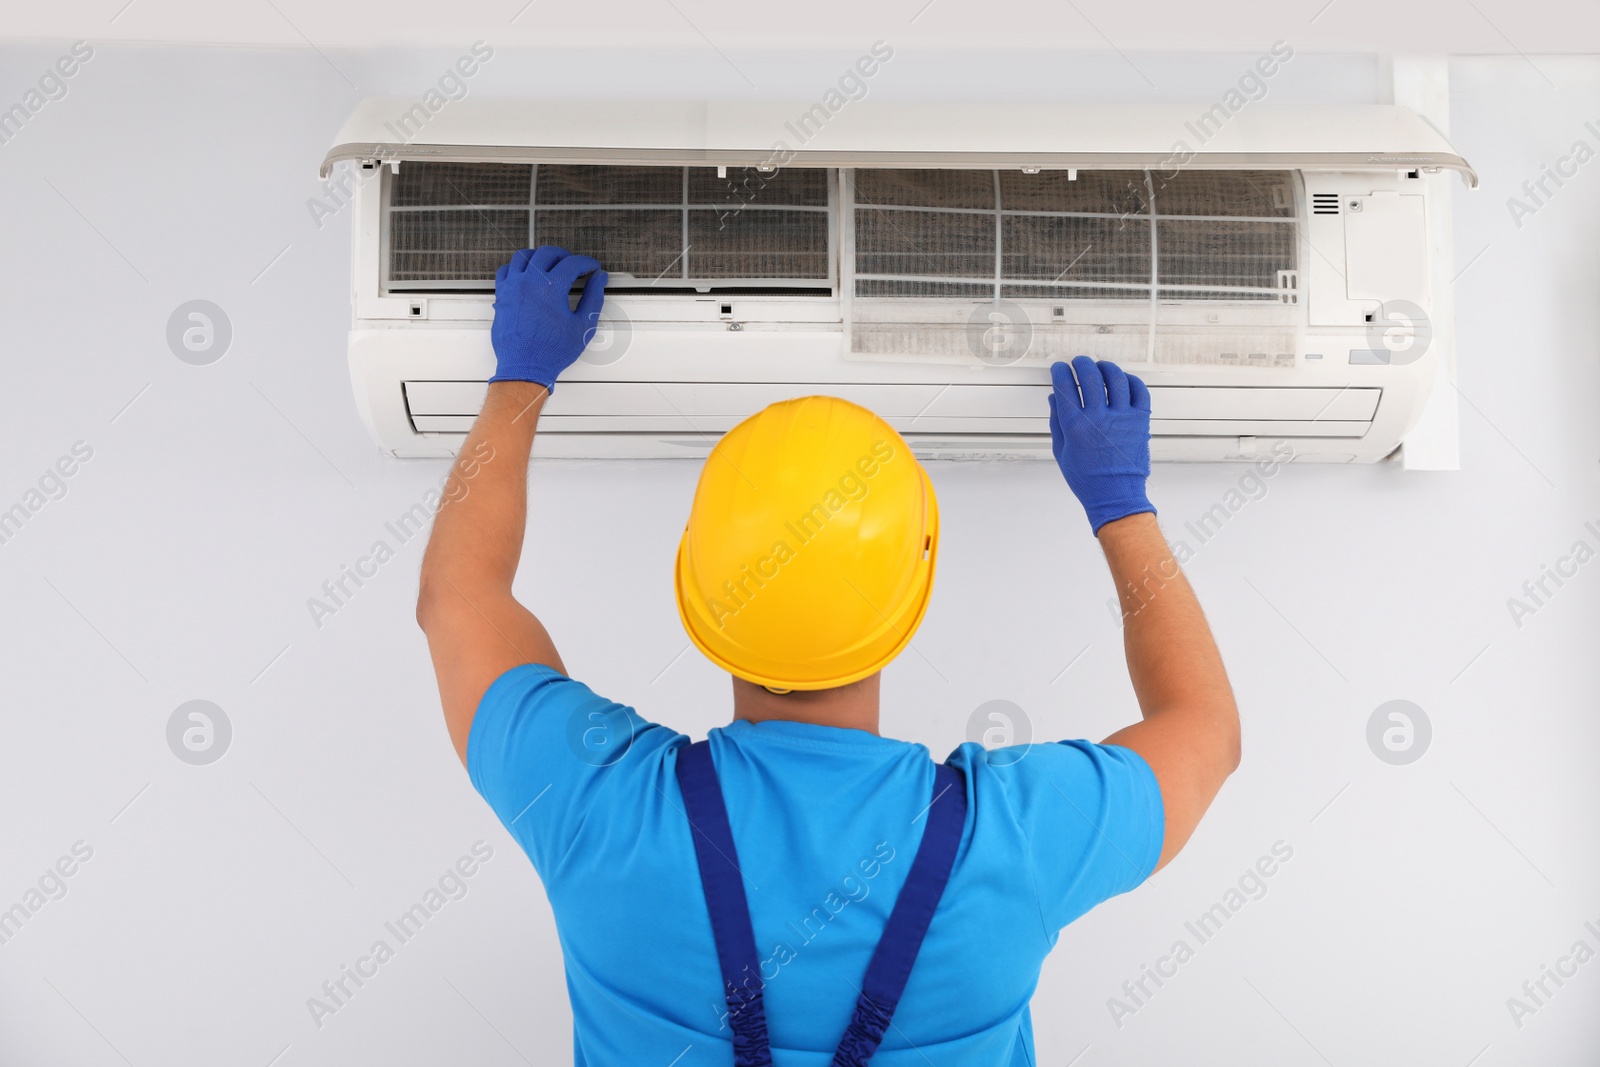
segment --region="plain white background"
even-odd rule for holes
[[[17,502],[77,440],[94,455],[0,552],[4,744],[0,746],[0,908],[10,907],[79,840],[94,854],[0,951],[0,1062],[10,1065],[556,1063],[570,1061],[570,1023],[555,927],[532,869],[472,790],[446,739],[413,602],[421,539],[411,541],[334,616],[315,625],[306,603],[441,480],[444,462],[382,459],[354,415],[347,372],[349,212],[314,225],[315,166],[356,98],[421,94],[477,34],[412,50],[206,48],[107,44],[0,154],[0,305],[4,314],[0,510]],[[1182,529],[1238,484],[1242,467],[1159,466],[1151,486],[1169,535],[1197,549],[1189,569],[1227,658],[1244,719],[1244,762],[1184,855],[1142,889],[1103,905],[1065,931],[1033,1001],[1041,1063],[1582,1065],[1600,1058],[1600,962],[1588,962],[1518,1027],[1506,1002],[1581,939],[1600,951],[1599,785],[1600,563],[1589,562],[1519,628],[1506,602],[1581,539],[1600,550],[1600,359],[1596,358],[1600,163],[1590,163],[1518,227],[1506,201],[1581,139],[1600,149],[1600,59],[1506,55],[1452,61],[1452,138],[1485,183],[1455,197],[1464,470],[1422,475],[1386,466],[1284,469],[1203,547]],[[1098,548],[1053,464],[935,464],[945,529],[936,594],[914,648],[886,672],[884,729],[944,755],[985,700],[1015,701],[1040,737],[1101,737],[1136,716]],[[728,682],[687,646],[672,605],[669,565],[696,476],[692,462],[539,465],[519,593],[546,621],[575,676],[696,737],[729,715]],[[892,98],[1214,101],[1287,28],[1224,55],[900,48],[859,107]],[[481,94],[734,95],[818,97],[878,33],[823,51],[755,51],[500,48],[471,88]],[[495,853],[454,901],[320,1029],[305,1003],[480,839]],[[1107,1006],[1247,871],[1280,840],[1294,857],[1120,1027]],[[1382,64],[1372,55],[1304,52],[1286,66],[1259,107],[1382,99]],[[1390,699],[1415,701],[1433,722],[1431,749],[1414,765],[1388,766],[1367,749],[1367,718]],[[225,309],[235,337],[220,363],[190,367],[167,350],[167,316],[196,297]],[[235,735],[219,763],[190,767],[167,748],[168,716],[197,697],[224,707]],[[19,99],[68,44],[42,40],[0,48],[0,105]]]

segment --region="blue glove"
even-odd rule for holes
[[[596,259],[549,245],[515,252],[510,262],[497,271],[491,340],[497,359],[497,371],[490,381],[519,380],[539,383],[552,391],[557,376],[577,360],[596,331],[608,276]],[[569,304],[569,292],[576,279],[589,273],[575,312]]]
[[[1077,356],[1070,365],[1057,361],[1051,368],[1053,391],[1049,398],[1050,422],[1053,454],[1069,486],[1084,507],[1095,535],[1105,523],[1133,514],[1157,511],[1146,496],[1146,482],[1150,472],[1150,393],[1143,382],[1109,361],[1096,362],[1088,356]]]

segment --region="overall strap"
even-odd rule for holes
[[[709,743],[702,740],[679,749],[676,772],[690,826],[724,984],[729,1024],[732,1031],[736,1067],[769,1067],[772,1063],[765,1016],[760,967],[747,902],[724,801],[712,761]]]
[[[834,1067],[863,1067],[877,1050],[896,1010],[932,918],[946,887],[961,840],[967,807],[964,775],[956,768],[943,764],[936,766],[932,801],[926,811],[926,823],[921,844],[867,969],[852,1019],[832,1061]]]
[[[735,846],[708,742],[696,742],[678,750],[677,775],[690,827],[724,984],[737,1067],[770,1067],[772,1062],[765,1015],[760,966]],[[949,765],[937,765],[921,843],[867,969],[849,1026],[833,1058],[833,1067],[864,1067],[875,1053],[893,1017],[948,879],[962,838],[967,808],[964,774]]]

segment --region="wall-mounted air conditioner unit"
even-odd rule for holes
[[[551,243],[596,256],[611,274],[602,331],[584,359],[563,377],[542,418],[536,454],[575,456],[703,456],[724,430],[770,401],[817,391],[844,396],[880,412],[925,456],[1048,456],[1048,364],[1080,353],[1117,361],[1151,386],[1155,459],[1247,459],[1287,440],[1298,460],[1375,461],[1391,455],[1420,415],[1440,355],[1429,320],[1434,270],[1425,222],[1443,170],[1477,178],[1431,125],[1399,106],[1247,111],[1199,127],[1184,109],[852,104],[839,112],[758,104],[537,103],[474,98],[446,104],[419,126],[402,99],[363,101],[322,163],[325,178],[341,160],[354,166],[335,180],[354,200],[352,375],[358,408],[383,450],[399,457],[452,455],[481,405],[494,364],[489,335],[494,270],[517,248]]]

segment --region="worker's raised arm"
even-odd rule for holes
[[[1238,766],[1240,747],[1238,714],[1221,658],[1198,602],[1163,537],[1144,489],[1149,471],[1149,393],[1143,382],[1113,365],[1078,356],[1070,369],[1060,362],[1052,368],[1051,425],[1055,455],[1073,491],[1082,502],[1106,556],[1121,601],[1126,658],[1144,720],[1112,734],[1105,742],[1133,749],[1149,764],[1159,784],[1165,815],[1165,832],[1157,870],[1181,850],[1227,777]]]
[[[505,671],[523,664],[542,664],[566,672],[546,629],[511,593],[524,536],[527,507],[527,467],[538,417],[559,373],[577,359],[596,328],[606,278],[597,261],[549,246],[519,252],[497,273],[495,313],[491,334],[498,364],[484,406],[450,472],[421,567],[416,619],[427,635],[450,738],[464,763],[474,713],[488,687]],[[567,297],[575,280],[590,273],[576,311]]]
[[[1105,742],[1134,749],[1150,764],[1160,785],[1166,817],[1164,841],[1157,869],[1166,864],[1185,844],[1222,785],[1239,763],[1240,733],[1237,711],[1222,661],[1198,601],[1164,539],[1153,514],[1137,514],[1103,525],[1099,537],[1119,593],[1124,621],[1124,645],[1131,679],[1144,719],[1111,735]]]

